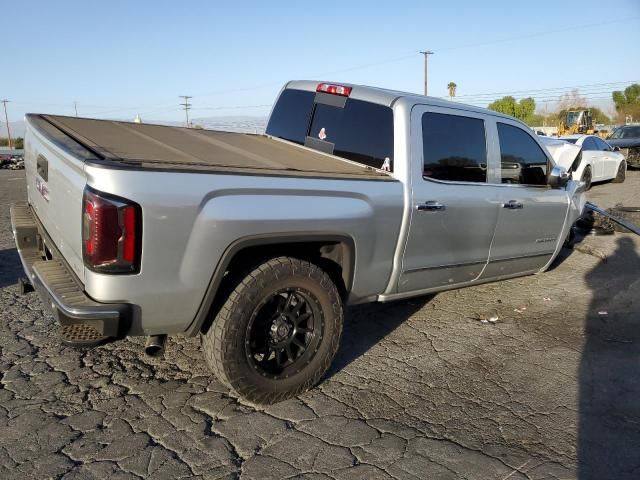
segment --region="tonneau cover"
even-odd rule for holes
[[[368,179],[381,180],[394,180],[389,174],[361,165],[262,135],[258,135],[125,122],[50,115],[32,115],[46,121],[95,153],[100,158],[89,161],[111,167],[163,170],[212,171],[234,173]]]

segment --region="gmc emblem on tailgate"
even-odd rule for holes
[[[45,182],[43,182],[40,178],[36,178],[36,188],[38,191],[47,202],[49,202],[49,191],[47,186]]]

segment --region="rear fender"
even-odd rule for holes
[[[203,301],[194,320],[184,333],[188,336],[194,336],[199,332],[209,317],[223,280],[231,264],[242,252],[255,247],[262,247],[310,244],[338,244],[342,245],[343,257],[341,261],[343,286],[347,293],[351,291],[355,267],[355,244],[354,239],[346,235],[328,232],[324,233],[316,233],[296,232],[292,233],[281,233],[246,236],[232,243],[224,252],[215,270],[207,288]]]

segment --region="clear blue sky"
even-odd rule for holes
[[[10,15],[3,19],[3,73],[0,79],[0,98],[9,98],[10,121],[19,120],[26,111],[72,114],[75,100],[81,115],[115,118],[132,118],[138,112],[146,120],[182,120],[178,95],[193,95],[194,117],[234,115],[267,115],[268,107],[220,108],[271,104],[281,85],[289,79],[312,78],[359,83],[415,92],[422,91],[422,48],[437,52],[430,59],[429,83],[431,95],[445,96],[447,82],[457,82],[459,99],[471,94],[512,92],[640,80],[640,55],[637,34],[640,30],[640,0],[598,1],[410,1],[376,2],[338,1],[191,2],[183,1],[40,1],[11,2]],[[606,102],[607,86],[593,86],[582,89],[596,103]],[[558,93],[537,93],[541,100]],[[487,98],[467,97],[481,103]]]

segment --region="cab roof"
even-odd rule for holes
[[[315,92],[318,85],[322,83],[327,83],[350,87],[352,88],[349,98],[360,100],[392,107],[398,100],[402,99],[408,103],[419,105],[428,105],[449,108],[461,109],[467,111],[491,115],[507,119],[519,121],[513,117],[497,112],[483,108],[430,96],[426,96],[413,93],[375,87],[341,82],[336,82],[312,80],[294,80],[287,83],[284,88],[302,90]]]

